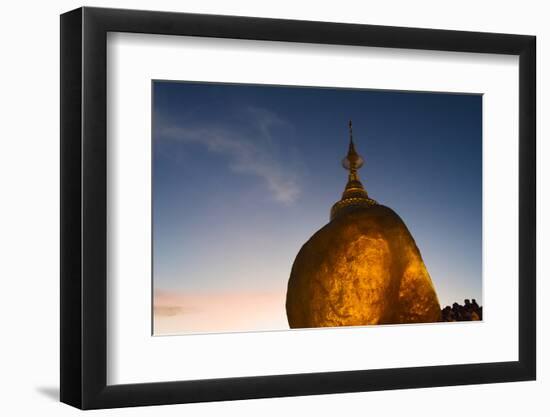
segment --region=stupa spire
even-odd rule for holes
[[[342,161],[342,165],[346,170],[350,171],[350,181],[353,176],[353,180],[359,181],[357,171],[363,166],[364,162],[361,156],[357,153],[353,139],[352,121],[350,120],[348,125],[349,127],[349,137],[350,141],[347,155]]]
[[[366,206],[377,204],[375,200],[370,199],[367,192],[364,187],[359,178],[358,171],[364,164],[364,159],[356,152],[353,136],[353,129],[352,122],[350,119],[348,124],[349,132],[349,144],[347,156],[342,161],[342,166],[349,171],[347,184],[343,193],[341,200],[334,204],[331,210],[331,219],[334,218],[338,211],[343,208],[355,206]]]

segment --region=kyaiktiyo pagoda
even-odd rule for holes
[[[364,161],[355,149],[351,121],[349,125],[350,140],[348,153],[341,163],[349,173],[348,180],[341,199],[334,204],[330,213],[330,222],[314,234],[301,248],[294,262],[288,283],[286,303],[287,318],[291,328],[300,328],[436,322],[441,320],[441,309],[435,289],[416,243],[402,219],[391,209],[371,199],[359,179],[358,172]]]

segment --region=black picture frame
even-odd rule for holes
[[[61,307],[60,401],[82,409],[89,409],[335,393],[535,380],[536,374],[536,38],[531,36],[288,20],[163,12],[94,8],[83,7],[61,15]],[[519,62],[519,361],[505,362],[248,377],[107,386],[107,321],[106,248],[107,244],[106,41],[108,32],[121,32],[277,41],[517,55]]]

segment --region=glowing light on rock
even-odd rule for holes
[[[401,218],[392,210],[370,199],[358,177],[357,171],[363,164],[363,160],[355,150],[350,122],[350,142],[348,154],[341,164],[349,171],[348,181],[341,200],[335,203],[331,211],[331,221],[316,233],[303,245],[294,262],[288,284],[286,304],[288,322],[291,328],[324,327],[431,322],[440,321],[441,309],[432,281],[414,240]]]

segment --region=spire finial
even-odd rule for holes
[[[349,130],[349,147],[347,155],[342,161],[342,166],[349,171],[348,177],[348,181],[341,199],[332,207],[331,214],[331,219],[342,209],[347,207],[366,206],[371,206],[377,204],[375,200],[370,199],[359,178],[358,174],[358,170],[362,167],[364,162],[362,158],[355,149],[353,138],[352,122],[350,119],[348,124]]]
[[[350,171],[350,174],[355,174],[358,169],[362,167],[364,161],[363,160],[360,155],[356,152],[353,139],[352,121],[350,119],[348,124],[349,128],[349,137],[350,139],[348,152],[346,157],[343,159],[342,164],[344,168]]]

